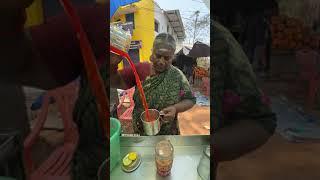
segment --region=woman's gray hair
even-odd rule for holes
[[[157,35],[154,41],[153,46],[154,49],[169,49],[173,51],[174,53],[176,49],[176,42],[172,35],[165,33],[161,33]]]

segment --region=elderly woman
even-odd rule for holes
[[[195,98],[192,93],[191,88],[187,79],[181,71],[172,65],[172,61],[176,47],[176,43],[173,37],[169,34],[161,33],[154,39],[152,54],[150,58],[151,63],[141,63],[136,65],[138,73],[143,82],[142,85],[145,93],[146,99],[150,109],[156,109],[163,112],[166,123],[163,123],[160,130],[159,135],[176,135],[180,134],[177,118],[177,114],[192,108],[195,103]],[[142,135],[145,135],[141,122],[140,117],[141,114],[144,110],[137,88],[134,97],[135,105],[133,113],[133,125],[135,133]],[[112,77],[111,86],[116,85],[113,83],[117,80],[123,79],[128,88],[132,85],[134,80],[132,72],[128,69],[124,69],[117,74],[116,76]]]

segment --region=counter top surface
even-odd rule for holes
[[[198,176],[197,169],[200,159],[203,154],[203,149],[210,144],[210,136],[206,135],[197,135],[195,136],[138,136],[122,137],[120,138],[121,154],[121,160],[124,156],[124,155],[132,151],[136,151],[141,155],[142,159],[141,164],[138,169],[130,173],[122,171],[120,162],[112,171],[110,178],[112,180],[180,180],[200,180],[202,179]],[[154,152],[156,143],[165,139],[169,139],[172,144],[174,148],[174,160],[170,175],[166,177],[162,177],[158,175],[156,171],[155,160]]]

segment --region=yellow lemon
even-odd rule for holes
[[[129,166],[132,162],[132,160],[131,160],[127,157],[126,156],[123,160],[123,165],[125,166]]]
[[[130,154],[129,152],[129,159],[133,161],[137,159],[137,154],[135,152],[131,152]]]

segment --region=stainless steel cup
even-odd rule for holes
[[[150,109],[148,110],[150,117],[151,121],[147,121],[146,117],[146,113],[144,110],[140,116],[141,122],[142,120],[143,127],[145,134],[149,136],[156,135],[159,133],[161,125],[160,120],[161,116],[159,111],[155,109]]]

